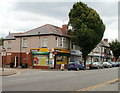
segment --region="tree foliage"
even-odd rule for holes
[[[0,45],[3,45],[3,38],[1,36],[0,41]]]
[[[109,43],[110,45],[111,51],[112,49],[113,54],[116,58],[116,60],[119,58],[120,54],[120,42],[119,42],[116,40],[113,41]]]
[[[69,34],[71,35],[71,39],[73,43],[74,44],[80,47],[83,54],[84,62],[85,67],[86,65],[86,58],[87,56],[95,47],[102,39],[105,29],[105,25],[103,24],[102,20],[99,15],[96,11],[89,7],[85,4],[81,2],[78,2],[74,4],[72,9],[70,10],[69,15],[69,25],[73,26],[72,27],[72,30],[69,30]]]

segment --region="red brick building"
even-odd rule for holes
[[[70,48],[70,41],[69,36],[67,33],[68,26],[67,25],[63,25],[62,28],[48,24],[42,26],[23,33],[11,33],[5,38],[4,39],[4,46],[6,50],[7,55],[6,58],[5,63],[6,65],[10,65],[10,63],[14,63],[15,65],[15,67],[17,67],[24,63],[27,63],[29,67],[44,68],[48,68],[51,66],[55,67],[59,67],[62,64],[68,65],[67,64],[69,60]],[[54,52],[57,52],[57,54],[54,54]]]

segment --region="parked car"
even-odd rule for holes
[[[112,66],[112,67],[116,67],[117,64],[114,62],[108,62],[113,65]]]
[[[120,67],[120,62],[114,62],[116,63],[116,67]]]
[[[81,63],[79,61],[75,61],[73,62],[69,62],[68,65],[68,71],[72,70],[76,70],[77,71],[81,69],[85,69],[85,68],[83,64],[79,64]]]
[[[113,65],[108,62],[103,62],[102,65],[103,63],[103,67],[107,68],[111,68],[112,66]]]
[[[103,64],[100,62],[92,62],[90,65],[90,69],[95,68],[100,69],[98,68],[103,68]]]

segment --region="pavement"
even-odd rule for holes
[[[12,75],[17,74],[17,71],[13,69],[4,68],[4,70],[3,72],[1,67],[0,70],[0,76],[8,76]]]
[[[61,69],[38,69],[26,68],[27,69],[23,68],[4,68],[4,70],[3,72],[1,67],[0,70],[0,76],[8,76],[16,74],[20,71],[34,70],[48,71],[61,71]],[[63,70],[66,71],[66,70],[67,69]]]

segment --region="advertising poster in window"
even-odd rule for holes
[[[56,60],[57,64],[67,64],[68,58],[67,56],[60,56],[60,55],[56,57]]]
[[[48,55],[34,55],[33,58],[33,65],[36,66],[48,66]]]

